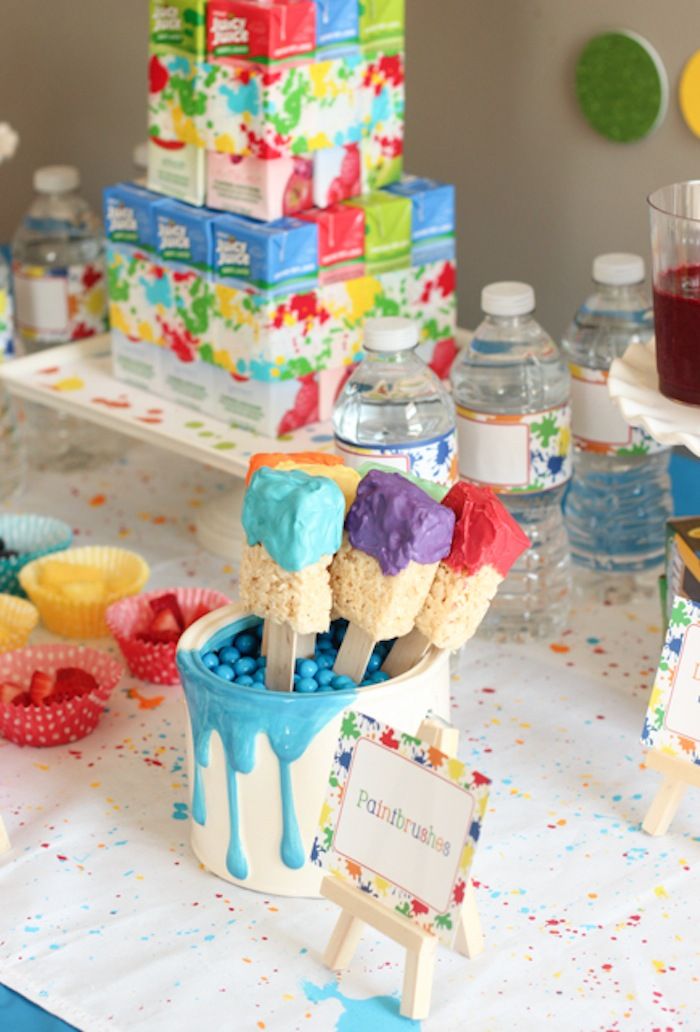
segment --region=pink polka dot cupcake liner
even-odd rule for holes
[[[61,643],[30,646],[0,655],[0,682],[13,682],[27,692],[34,670],[40,670],[53,677],[58,669],[70,667],[80,668],[93,675],[99,686],[93,691],[66,701],[45,702],[35,706],[0,702],[0,735],[20,746],[49,747],[78,741],[94,730],[98,723],[108,699],[124,672],[121,663],[109,654],[88,647]]]
[[[179,587],[156,590],[123,599],[112,604],[106,611],[106,622],[122,653],[131,674],[140,680],[159,685],[175,685],[180,681],[175,659],[177,642],[151,642],[142,640],[138,635],[147,632],[153,612],[149,603],[151,599],[156,599],[168,594],[174,594],[179,604],[186,627],[208,613],[229,604],[232,599],[220,592],[208,589],[192,587]]]

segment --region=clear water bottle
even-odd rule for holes
[[[504,281],[484,287],[480,301],[485,318],[455,360],[451,375],[457,415],[460,478],[492,487],[531,540],[531,546],[518,560],[497,593],[482,627],[484,634],[514,640],[555,637],[566,625],[571,591],[570,553],[560,505],[571,473],[570,408],[570,376],[558,346],[534,319],[535,295],[531,285]]]
[[[455,481],[457,473],[454,405],[445,386],[415,352],[418,342],[418,325],[410,319],[391,317],[367,320],[364,329],[365,357],[349,378],[335,404],[333,419],[336,449],[348,464],[357,468],[370,459],[437,483],[450,485]]]
[[[24,471],[24,450],[17,424],[15,411],[7,389],[0,380],[0,502],[8,500],[21,487]],[[13,323],[12,314],[11,281],[9,265],[4,255],[0,251],[0,362],[10,357],[12,350]]]
[[[594,291],[578,310],[562,344],[572,373],[572,427],[574,439],[574,476],[565,503],[565,516],[574,561],[584,567],[580,581],[585,591],[601,602],[626,602],[639,586],[638,575],[659,565],[664,557],[665,525],[672,508],[668,470],[670,450],[655,442],[643,429],[628,426],[606,388],[609,366],[633,343],[647,343],[653,336],[652,304],[644,283],[645,273],[643,258],[632,254],[607,254],[596,257],[593,263]]]
[[[18,350],[26,355],[51,347],[107,331],[107,320],[103,239],[99,221],[78,192],[80,181],[78,170],[71,166],[49,166],[36,171],[34,177],[35,198],[15,234],[12,245],[14,298]],[[36,406],[26,406],[30,435],[30,458],[40,462],[64,458],[72,451],[79,450],[96,437],[88,437],[78,422]],[[80,453],[64,466],[81,464]]]

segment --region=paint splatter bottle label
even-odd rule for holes
[[[526,493],[550,490],[566,483],[571,477],[571,416],[569,404],[530,414],[506,415],[477,412],[457,406],[457,425],[459,456],[459,474],[462,479],[490,486],[500,493]]]
[[[618,407],[607,391],[608,371],[604,369],[596,369],[571,364],[570,369],[572,380],[571,392],[572,400],[572,429],[575,445],[579,450],[620,457],[653,454],[666,450],[664,445],[658,443],[641,428],[631,426],[625,422]]]
[[[451,487],[457,478],[457,438],[454,430],[426,441],[387,445],[357,445],[336,435],[335,440],[336,449],[343,457],[346,464],[359,469],[364,463],[374,461],[393,467],[398,471],[409,473],[423,479]]]

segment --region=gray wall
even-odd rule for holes
[[[700,143],[684,125],[676,101],[678,79],[685,61],[700,44],[700,8],[695,0],[611,0],[408,0],[408,83],[407,168],[457,183],[459,212],[460,315],[464,326],[476,321],[480,286],[496,278],[519,278],[531,281],[537,290],[540,320],[558,334],[587,288],[591,257],[604,250],[648,250],[645,196],[655,185],[700,175]],[[76,162],[82,169],[87,196],[97,206],[102,185],[130,175],[132,147],[145,136],[147,0],[2,0],[2,35],[0,39],[0,120],[7,119],[22,133],[21,151],[12,163],[0,167],[0,239],[8,239],[31,195],[31,169],[45,162]],[[669,71],[670,101],[666,120],[654,136],[636,144],[616,145],[596,136],[579,115],[571,86],[576,55],[591,34],[613,27],[628,27],[646,36],[656,46]]]

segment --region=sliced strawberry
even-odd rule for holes
[[[65,694],[69,697],[79,696],[93,691],[98,688],[98,682],[92,674],[81,668],[68,667],[56,670],[54,695],[58,692]]]
[[[161,630],[164,629],[172,629],[173,624],[163,625],[156,625],[155,621],[165,612],[170,612],[174,618],[175,624],[180,631],[184,630],[185,626],[185,621],[175,593],[166,593],[148,601],[155,618],[151,621],[151,629]]]
[[[137,638],[142,641],[153,644],[170,643],[177,643],[181,635],[181,630],[166,629],[162,630],[153,630],[137,634]]]
[[[0,703],[13,703],[16,697],[23,692],[22,686],[8,681],[6,682],[0,683]]]
[[[13,699],[13,705],[18,706],[18,705],[22,706],[26,708],[33,704],[31,696],[28,691],[23,691]]]
[[[40,670],[35,670],[32,675],[29,691],[32,704],[37,705],[41,705],[53,691],[54,683],[50,675]]]

